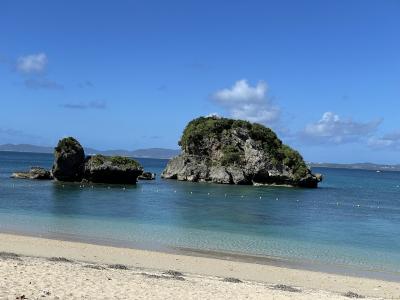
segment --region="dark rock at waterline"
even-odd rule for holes
[[[128,184],[135,184],[139,175],[143,174],[143,169],[141,165],[136,161],[130,158],[119,156],[111,156],[95,155],[87,157],[84,167],[84,172],[83,177],[85,181],[96,183],[105,183]]]
[[[40,167],[32,167],[30,171],[26,172],[16,172],[11,175],[12,178],[27,179],[56,179],[57,181],[74,182],[82,182],[128,184],[136,184],[138,176],[143,175],[143,179],[150,180],[155,179],[155,174],[147,172],[143,174],[143,168],[138,162],[130,158],[119,156],[109,156],[97,155],[85,157],[84,149],[78,141],[72,137],[68,137],[60,140],[54,152],[54,163],[51,171],[45,169]]]
[[[156,178],[156,173],[147,172],[143,172],[138,178],[140,180],[155,180]]]
[[[45,169],[46,168],[38,167],[31,167],[30,171],[24,172],[14,172],[11,176],[11,178],[24,179],[28,179],[45,180],[49,180],[53,179],[53,177],[50,171]]]
[[[59,181],[74,182],[80,182],[83,178],[84,171],[85,167],[85,156],[84,149],[78,141],[72,137],[67,137],[69,138],[64,138],[59,141],[54,153],[54,162],[52,170],[53,175],[55,179]]]
[[[161,176],[167,179],[173,179],[196,182],[201,181],[228,184],[279,185],[286,185],[312,188],[316,188],[322,179],[322,175],[313,175],[299,153],[283,143],[272,130],[262,125],[245,121],[214,117],[200,117],[190,122],[186,127],[179,143],[182,150],[181,154],[169,161]]]

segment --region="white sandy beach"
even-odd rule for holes
[[[353,277],[302,270],[218,259],[165,253],[80,243],[6,234],[0,234],[0,299],[350,299],[342,295],[350,291],[369,298],[392,299],[400,299],[400,283],[380,280]],[[223,280],[228,277],[239,279],[240,283],[228,282]],[[183,274],[163,274],[169,270],[177,271]],[[61,257],[71,261],[48,259]],[[124,266],[111,267],[116,264]],[[7,253],[19,254],[15,256]]]

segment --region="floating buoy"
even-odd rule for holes
[[[261,197],[260,195],[259,199],[263,198]]]
[[[280,199],[276,198],[277,201]]]

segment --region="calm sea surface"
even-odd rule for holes
[[[305,189],[278,187],[229,186],[223,185],[181,182],[170,180],[140,181],[135,187],[99,185],[82,187],[78,184],[65,184],[49,181],[37,181],[10,179],[12,171],[24,170],[36,165],[51,168],[53,156],[48,154],[0,152],[0,231],[59,237],[69,237],[94,242],[124,245],[143,245],[150,248],[186,248],[282,258],[293,261],[352,266],[358,268],[400,273],[400,172],[382,172],[320,168],[313,170],[324,174],[325,180],[318,189]],[[139,159],[146,170],[160,174],[168,161],[152,159]]]

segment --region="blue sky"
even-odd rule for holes
[[[398,115],[400,107],[400,1],[296,1],[0,1],[0,143],[28,143],[53,146],[61,136],[71,135],[76,137],[86,146],[102,149],[160,147],[177,148],[177,142],[186,123],[196,117],[213,113],[228,117],[242,118],[263,123],[277,131],[282,140],[300,150],[305,159],[313,161],[400,163],[400,124]]]

